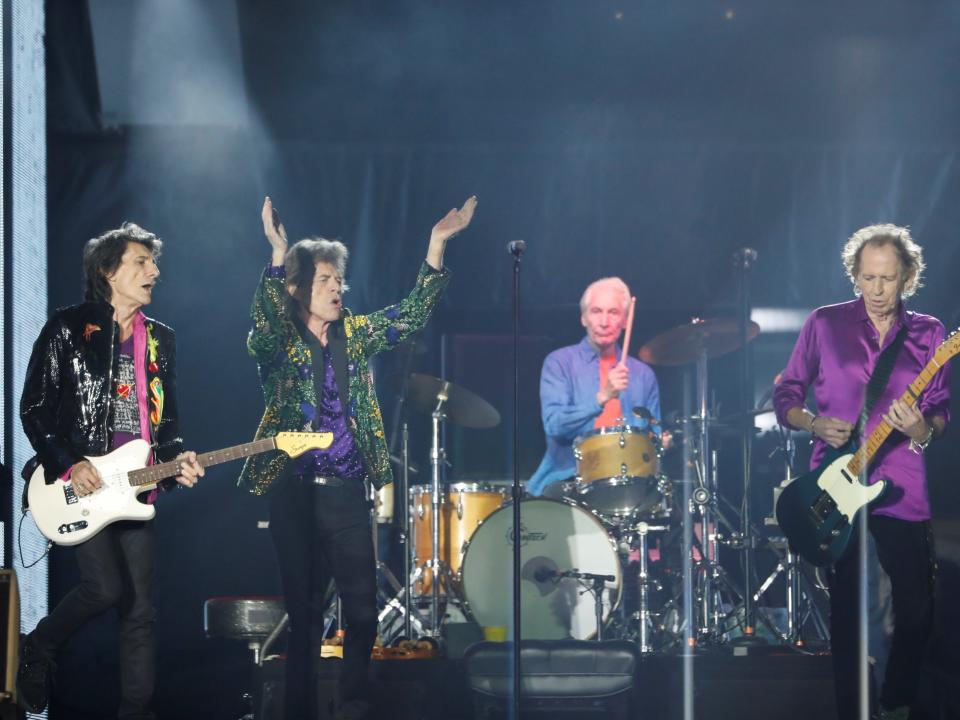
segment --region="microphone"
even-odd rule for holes
[[[552,569],[548,566],[540,566],[534,573],[534,580],[539,583],[554,579],[561,575],[560,571]]]
[[[526,248],[526,244],[524,240],[516,240],[508,242],[507,249],[510,254],[516,258],[519,258],[524,252]]]

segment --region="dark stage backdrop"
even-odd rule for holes
[[[758,250],[752,293],[756,306],[806,309],[853,297],[838,258],[844,239],[861,225],[886,221],[910,225],[929,258],[926,285],[911,305],[955,326],[960,316],[954,276],[960,269],[959,144],[952,124],[918,117],[916,133],[901,113],[885,127],[883,112],[911,103],[921,117],[935,92],[910,90],[925,74],[924,38],[937,37],[953,52],[957,36],[920,22],[908,26],[910,66],[890,75],[862,70],[868,89],[856,92],[857,80],[823,81],[807,94],[803,83],[848,68],[834,42],[851,28],[826,33],[791,15],[775,22],[782,41],[792,48],[791,19],[820,41],[809,52],[796,49],[791,67],[765,72],[765,59],[779,57],[769,37],[737,54],[737,39],[711,40],[695,68],[687,53],[709,34],[678,11],[678,32],[690,32],[675,49],[649,28],[637,58],[640,100],[623,110],[629,86],[610,81],[591,95],[589,77],[574,76],[568,105],[557,73],[571,71],[546,50],[547,30],[530,40],[535,58],[511,76],[509,42],[523,42],[522,32],[483,24],[494,49],[484,56],[477,38],[443,12],[444,30],[491,63],[489,68],[429,33],[439,55],[432,74],[410,77],[421,66],[389,41],[416,23],[402,11],[375,18],[375,3],[315,4],[326,9],[281,17],[252,3],[238,4],[251,117],[237,124],[101,127],[91,55],[68,3],[50,3],[47,44],[50,57],[49,234],[50,307],[76,302],[80,294],[80,250],[87,238],[132,219],[165,239],[161,281],[149,313],[177,329],[182,430],[188,446],[203,451],[250,439],[263,408],[255,367],[244,348],[251,294],[269,255],[258,217],[264,194],[273,197],[292,239],[314,234],[343,239],[351,249],[347,303],[356,313],[373,310],[400,299],[413,282],[433,222],[472,193],[480,198],[475,223],[446,252],[453,280],[410,365],[414,371],[445,375],[488,398],[504,416],[499,429],[449,430],[450,480],[507,478],[511,466],[510,268],[506,242],[524,238],[521,445],[521,473],[530,475],[543,449],[536,385],[544,353],[580,338],[577,302],[584,285],[601,275],[621,275],[638,297],[635,346],[694,315],[732,315],[736,286],[730,258],[743,245]],[[164,495],[159,506],[158,592],[161,691],[166,717],[229,716],[227,693],[209,690],[223,681],[225,648],[203,639],[201,607],[209,595],[279,594],[270,538],[255,522],[266,517],[265,503],[234,488],[238,464],[211,469],[198,489]],[[953,483],[960,454],[954,430],[930,451],[933,499],[946,536],[945,567],[955,592],[960,502]],[[92,674],[111,671],[113,634],[106,619],[69,646]],[[767,333],[755,342],[758,396],[786,361],[795,334]],[[79,673],[62,679],[65,693],[94,708],[116,690]],[[736,409],[736,357],[710,364],[716,395],[729,411]],[[726,70],[745,74],[763,86],[752,93],[746,80],[728,96],[708,68],[717,54],[736,58]],[[376,369],[389,432],[395,403],[386,378],[402,369],[401,359],[385,356]],[[390,61],[351,62],[351,42],[363,39],[370,22],[380,53],[395,52]],[[680,411],[682,371],[659,371],[665,413]],[[427,466],[428,416],[410,412],[415,462]],[[557,3],[556,46],[577,34],[572,3]],[[56,553],[52,583],[54,599],[74,581],[67,553]],[[887,48],[877,39],[868,46],[880,69],[895,66],[905,40]],[[771,486],[781,478],[772,472],[755,479],[758,516],[769,511]],[[836,102],[848,91],[878,115],[844,114]],[[618,62],[613,49],[577,45],[595,61]],[[886,39],[900,29],[882,23],[865,31]],[[245,652],[238,646],[230,657],[241,676]],[[738,467],[724,481],[737,500]],[[958,64],[953,53],[934,79]],[[313,77],[311,62],[330,71]],[[303,37],[312,27],[324,41]]]

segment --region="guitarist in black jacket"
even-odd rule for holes
[[[155,462],[177,460],[180,464],[176,482],[191,488],[204,473],[193,452],[184,452],[178,430],[174,334],[171,329],[145,316],[140,309],[150,303],[159,273],[156,261],[163,243],[155,236],[131,222],[87,242],[83,255],[85,303],[58,310],[43,328],[30,356],[20,409],[24,431],[38,455],[23,470],[27,480],[40,463],[47,481],[68,483],[80,497],[97,491],[103,483],[97,470],[84,456],[100,456],[138,437],[153,445]],[[154,659],[152,582],[154,559],[152,521],[121,521],[110,525],[74,548],[82,580],[23,641],[17,680],[19,705],[31,712],[39,712],[47,705],[54,659],[58,650],[83,623],[111,607],[118,608],[120,620],[121,718],[153,719]]]
[[[880,718],[908,718],[917,693],[919,672],[932,629],[934,562],[923,450],[942,433],[949,418],[949,366],[936,373],[913,404],[901,398],[930,360],[945,336],[944,326],[934,317],[905,310],[904,301],[918,289],[924,265],[922,251],[905,228],[887,224],[866,227],[853,234],[843,250],[843,261],[859,299],[817,309],[807,319],[773,398],[780,423],[812,434],[815,444],[810,468],[818,468],[829,448],[839,449],[852,440],[860,444],[884,421],[894,430],[876,452],[868,469],[868,484],[885,481],[887,491],[870,507],[868,525],[881,566],[890,578],[895,630],[880,697]],[[866,641],[860,635],[861,582],[859,533],[854,530],[851,544],[835,563],[830,577],[831,634],[838,713],[843,720],[865,717],[859,703],[865,689],[873,711],[877,699],[870,672],[870,688],[861,688],[860,672],[866,662]],[[816,414],[804,407],[808,390],[814,391]],[[890,369],[884,387],[882,370],[870,381],[878,364]],[[863,410],[869,411],[860,433],[856,432]],[[850,484],[838,483],[838,492],[845,492]]]

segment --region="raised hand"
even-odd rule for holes
[[[273,206],[271,198],[267,196],[264,201],[261,213],[264,233],[272,249],[272,265],[277,266],[283,265],[288,243],[285,229],[279,218],[279,214]]]
[[[629,386],[629,371],[626,365],[618,363],[611,368],[607,375],[606,381],[597,394],[597,398],[598,404],[603,405],[607,402],[618,397]]]
[[[446,241],[466,228],[471,222],[477,203],[477,198],[473,196],[468,198],[460,209],[453,208],[432,228],[431,240]]]
[[[470,225],[477,203],[477,196],[470,196],[460,209],[453,208],[439,221],[434,226],[431,233],[427,256],[427,262],[433,267],[438,269],[442,267],[443,256],[446,244],[448,240]]]

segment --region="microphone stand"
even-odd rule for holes
[[[522,239],[509,242],[507,248],[513,259],[513,407],[514,413],[513,436],[513,481],[512,488],[513,510],[513,648],[513,691],[512,716],[513,720],[520,720],[521,702],[521,538],[522,533],[520,508],[522,493],[519,476],[519,331],[520,277],[521,257],[527,246]]]

